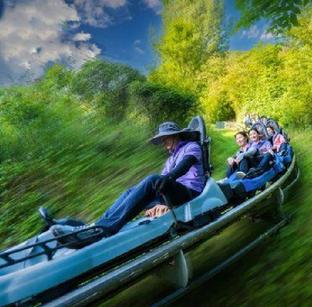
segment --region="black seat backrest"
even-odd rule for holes
[[[198,138],[198,140],[197,140],[200,144],[202,152],[203,164],[204,171],[207,178],[211,175],[212,170],[212,166],[210,162],[210,152],[211,138],[207,136],[206,131],[206,127],[204,121],[204,120],[201,116],[200,116],[193,117],[188,126],[188,129],[190,129],[199,133]]]
[[[278,123],[278,122],[271,118],[270,117],[267,121],[267,127],[268,125],[273,127],[275,131],[275,132],[280,133],[281,133],[281,129]]]
[[[264,116],[262,116],[259,121],[253,124],[252,128],[255,128],[261,133],[264,138],[269,139],[271,139],[270,138],[265,127],[269,125],[272,126],[274,128],[275,132],[282,134],[287,142],[291,141],[290,140],[287,134],[279,125],[277,121],[271,118],[268,118]]]
[[[271,118],[269,118],[267,124],[268,125],[272,126],[274,128],[275,132],[276,132],[283,135],[287,143],[288,142],[289,144],[290,139],[288,135],[284,130],[278,123],[277,121]]]
[[[267,132],[265,124],[261,121],[259,121],[253,124],[251,129],[255,129],[259,132],[262,137],[262,138],[269,139],[269,136]]]

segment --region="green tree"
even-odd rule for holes
[[[237,24],[237,28],[245,28],[250,26],[262,18],[270,20],[270,30],[274,32],[283,32],[289,29],[293,26],[298,25],[298,17],[303,10],[312,3],[312,0],[243,0],[236,0],[236,7],[240,10],[241,14],[240,20]]]
[[[85,63],[80,70],[74,74],[71,86],[73,91],[79,95],[82,99],[87,101],[90,103],[94,103],[104,108],[105,113],[109,119],[110,118],[119,120],[123,118],[127,109],[129,101],[129,85],[136,80],[144,80],[145,78],[137,70],[125,65],[116,63],[112,63],[105,61],[96,60]]]
[[[209,57],[226,49],[224,32],[222,27],[223,7],[223,1],[209,0],[200,0],[196,1],[182,0],[177,1],[164,1],[163,17],[164,31],[163,35],[160,40],[155,46],[161,60],[161,65],[150,74],[150,80],[190,90],[196,95],[196,75],[202,65],[206,62]]]
[[[69,70],[62,66],[58,64],[56,64],[49,68],[41,80],[39,81],[38,86],[40,87],[39,91],[43,90],[60,90],[66,88],[64,87],[69,87],[69,86],[71,82],[73,73]]]
[[[216,54],[208,59],[204,65],[202,65],[201,69],[197,77],[198,88],[200,91],[199,99],[201,107],[205,115],[206,119],[212,122],[219,120],[230,120],[234,118],[235,114],[232,106],[224,90],[222,83],[222,81],[225,76],[227,72],[227,66],[229,55],[227,57],[218,55]]]
[[[312,8],[309,8],[302,12],[298,19],[298,25],[294,27],[291,28],[286,34],[287,34],[288,42],[289,42],[291,46],[303,47],[305,46],[311,49],[312,45]]]
[[[164,4],[163,16],[165,32],[169,26],[177,20],[181,19],[194,25],[195,32],[200,38],[199,45],[195,47],[200,48],[200,53],[201,61],[204,62],[208,56],[217,52],[221,52],[227,49],[227,42],[224,30],[223,23],[224,5],[223,1],[211,0],[199,0],[195,1],[185,0],[166,0]]]
[[[156,70],[156,74],[160,75],[162,79],[168,79],[174,84],[178,84],[181,82],[187,83],[186,79],[192,79],[192,77],[199,68],[201,64],[201,36],[197,33],[194,25],[185,21],[181,18],[177,18],[168,27],[166,33],[157,47],[163,61],[159,69]],[[154,71],[151,76],[155,75]]]
[[[283,107],[282,119],[298,126],[307,126],[312,124],[312,8],[302,13],[299,17],[298,22],[298,26],[292,28],[287,33],[289,39],[288,43],[280,54],[281,61],[283,62],[283,66],[279,73],[281,83],[285,84],[285,90],[281,98],[280,103]]]
[[[137,81],[132,84],[131,89],[132,95],[137,107],[139,108],[139,112],[148,118],[150,125],[154,127],[161,122],[171,120],[179,122],[182,124],[186,124],[186,123],[194,113],[196,106],[196,100],[194,96],[175,88],[149,82],[143,82]]]

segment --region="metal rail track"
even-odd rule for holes
[[[183,251],[191,248],[200,242],[207,240],[240,218],[256,209],[264,202],[274,203],[279,211],[285,199],[285,194],[299,179],[300,173],[296,166],[295,155],[290,166],[284,175],[262,192],[220,216],[217,220],[199,229],[192,231],[174,239],[125,264],[118,267],[114,270],[52,301],[44,306],[85,306],[100,298],[104,297],[126,285],[147,273],[153,269],[160,266],[169,261],[172,257],[176,257],[177,266],[175,271],[177,283],[181,288],[159,302],[155,306],[168,304],[178,298],[185,294],[212,277],[254,248],[268,237],[286,224],[288,219],[284,217],[274,226],[261,235],[255,240],[213,269],[188,285],[188,268],[184,258]],[[295,173],[294,179],[287,185],[285,185],[286,181]]]
[[[167,306],[186,295],[192,291],[205,283],[211,279],[216,275],[221,272],[244,256],[249,252],[256,248],[260,244],[266,239],[274,234],[288,223],[289,219],[285,218],[278,223],[262,234],[257,238],[240,250],[212,269],[191,282],[185,287],[179,289],[173,292],[156,303],[153,304],[152,307]]]

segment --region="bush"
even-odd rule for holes
[[[155,171],[155,167],[160,166],[161,156],[156,148],[152,149],[145,144],[149,137],[148,130],[143,126],[138,126],[133,122],[124,122],[117,124],[108,123],[99,113],[86,111],[79,103],[73,99],[69,101],[69,96],[59,97],[53,103],[42,105],[42,110],[31,117],[25,117],[23,113],[17,113],[14,118],[25,118],[21,122],[5,120],[0,122],[0,146],[1,150],[0,179],[0,195],[1,201],[0,214],[3,218],[0,224],[0,237],[2,247],[14,244],[38,232],[43,225],[37,213],[37,207],[44,205],[60,216],[69,215],[79,217],[86,220],[91,220],[101,215],[107,206],[124,190],[134,184],[150,171]],[[16,101],[12,96],[10,101],[15,106],[23,106],[23,93]],[[14,113],[11,108],[10,114]]]
[[[96,60],[85,63],[82,67],[73,77],[71,85],[71,88],[73,92],[78,94],[81,98],[91,104],[93,103],[102,108],[107,118],[118,120],[123,119],[126,113],[129,102],[129,85],[136,80],[142,80],[146,79],[136,70],[124,65],[115,63],[111,63],[104,61]]]
[[[150,124],[153,126],[157,125],[161,122],[169,120],[179,122],[182,124],[186,124],[189,119],[193,116],[197,105],[195,97],[192,94],[186,93],[171,87],[167,87],[159,84],[148,82],[134,82],[131,87],[131,92],[135,104],[139,109],[140,112],[149,119]]]

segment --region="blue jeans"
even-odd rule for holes
[[[245,173],[249,173],[248,172],[251,167],[255,168],[260,169],[264,172],[268,170],[271,166],[271,161],[273,161],[273,157],[270,153],[266,153],[263,155],[259,155],[242,159],[238,166],[235,162],[232,167],[228,165],[226,173],[226,177],[230,177],[235,171],[241,171]]]
[[[242,159],[239,164],[235,163],[234,162],[233,166],[228,165],[227,168],[226,173],[226,177],[229,178],[234,172],[239,171],[246,173],[248,172],[249,168],[248,162],[247,159]]]
[[[160,194],[156,191],[155,186],[156,181],[160,178],[160,175],[150,175],[143,179],[140,183],[124,192],[100,218],[95,224],[103,227],[111,234],[117,233],[125,224],[136,216],[143,210],[149,207],[149,205],[157,199],[161,201]],[[171,201],[172,205],[176,206],[188,201],[199,195],[199,192],[189,189],[183,185],[173,180],[170,180],[165,191],[164,191]]]
[[[265,154],[250,158],[249,160],[249,164],[251,168],[252,167],[263,170],[263,172],[267,171],[271,167],[271,163],[273,160],[273,156],[269,153],[265,153]]]
[[[280,147],[278,152],[287,151],[287,147],[288,149],[287,144],[288,143],[282,143]]]

